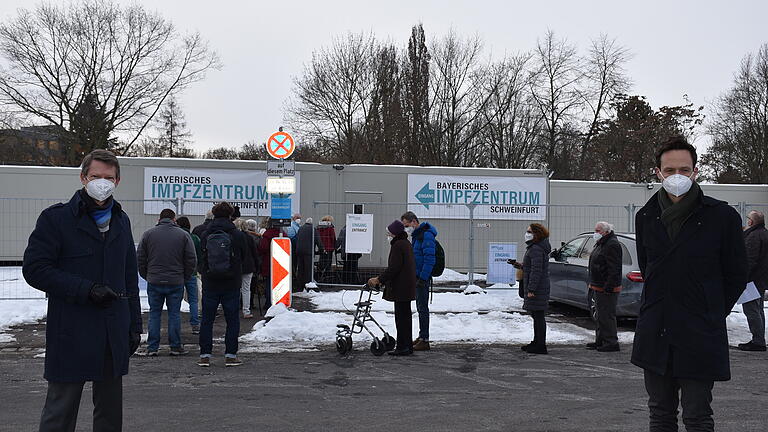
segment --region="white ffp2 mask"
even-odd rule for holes
[[[692,181],[690,177],[679,174],[675,174],[668,177],[664,178],[662,185],[665,190],[669,193],[677,197],[679,197],[685,194],[689,191],[692,186]]]
[[[525,233],[525,237],[524,237],[526,242],[530,241],[534,239],[534,235],[531,233]]]
[[[86,185],[86,190],[88,194],[92,198],[97,201],[104,201],[108,199],[113,193],[116,186],[112,181],[105,179],[94,179],[96,180],[89,181]]]

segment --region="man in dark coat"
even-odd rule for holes
[[[294,291],[303,291],[305,287],[312,279],[312,268],[315,250],[322,250],[323,246],[319,235],[314,227],[312,218],[307,218],[306,222],[300,228],[295,239],[295,257],[298,261],[297,268],[298,273],[297,278],[298,286],[294,287]]]
[[[414,253],[402,222],[396,220],[388,226],[387,231],[391,246],[387,267],[380,277],[369,279],[369,285],[376,286],[383,283],[386,287],[386,299],[395,302],[395,320],[397,332],[397,343],[395,349],[388,354],[396,356],[404,356],[413,354],[411,301],[415,300],[417,280],[416,265]]]
[[[129,357],[137,350],[143,330],[139,298],[136,254],[129,218],[111,195],[120,180],[119,162],[113,154],[104,150],[95,150],[83,159],[80,178],[84,188],[76,192],[68,203],[57,204],[43,211],[39,217],[24,255],[23,273],[28,284],[48,294],[46,336],[45,379],[49,381],[47,397],[40,424],[40,431],[74,431],[84,382],[93,381],[93,430],[119,431],[122,427],[122,376],[128,373]]]
[[[739,349],[746,351],[766,351],[764,303],[765,292],[768,287],[768,231],[765,226],[765,217],[763,213],[758,211],[751,211],[748,216],[748,228],[744,233],[749,275],[749,281],[754,283],[760,296],[754,300],[743,304],[743,312],[747,318],[752,338],[751,342],[739,344]]]
[[[614,232],[611,224],[601,221],[596,224],[593,237],[596,241],[595,246],[589,257],[589,272],[590,278],[589,289],[594,291],[596,307],[596,338],[594,343],[587,344],[587,349],[595,349],[600,352],[613,352],[621,350],[618,343],[616,316],[616,307],[619,294],[621,290],[622,248],[620,243]]]
[[[682,137],[672,137],[662,145],[656,156],[656,172],[663,186],[638,213],[636,219],[636,240],[639,264],[645,281],[634,341],[632,363],[644,369],[646,389],[649,395],[650,431],[677,430],[678,402],[682,401],[683,421],[688,430],[714,430],[711,406],[713,382],[730,380],[729,352],[726,324],[726,318],[743,290],[747,281],[746,258],[740,215],[726,203],[704,195],[694,180],[698,172],[696,150]]]
[[[200,352],[199,367],[209,367],[212,354],[213,325],[219,304],[222,305],[226,322],[225,345],[225,367],[238,366],[243,363],[237,358],[240,323],[239,317],[240,297],[240,290],[242,283],[242,261],[246,255],[246,242],[245,233],[236,228],[231,219],[234,209],[228,202],[222,202],[213,207],[214,219],[209,225],[201,240],[203,254],[202,283],[202,318],[199,338]],[[217,247],[226,250],[227,242],[229,249],[225,255],[229,257],[226,272],[213,271],[212,266],[219,263],[211,263],[211,257],[216,255],[212,241],[215,237]]]

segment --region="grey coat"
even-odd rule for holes
[[[548,239],[543,239],[536,243],[528,243],[527,249],[523,262],[523,271],[524,275],[523,286],[526,292],[523,308],[528,311],[543,311],[547,310],[550,293],[550,285],[548,268],[551,249]],[[527,293],[533,293],[535,297],[528,297]]]
[[[183,285],[194,273],[197,263],[196,253],[193,241],[190,235],[169,219],[161,219],[157,225],[144,233],[138,247],[137,254],[139,274],[150,284],[161,285]]]

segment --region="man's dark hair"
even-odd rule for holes
[[[160,213],[160,219],[174,219],[176,216],[175,212],[171,209],[165,208],[167,209],[163,209]]]
[[[186,216],[181,216],[183,217],[179,217],[176,221],[176,224],[180,227],[188,231],[191,229],[191,224],[189,220]]]
[[[111,151],[100,149],[96,149],[85,156],[81,164],[81,173],[83,177],[87,177],[91,163],[95,160],[99,161],[116,168],[116,178],[120,179],[120,166],[117,158]]]
[[[415,213],[411,212],[412,211],[407,211],[401,216],[400,220],[404,220],[408,222],[412,222],[414,221],[419,222],[419,220]]]
[[[663,142],[660,147],[655,156],[656,160],[656,167],[661,168],[661,158],[664,153],[674,150],[686,150],[690,152],[693,163],[693,167],[695,167],[697,163],[697,155],[695,147],[688,143],[685,137],[681,135],[676,135],[670,137]]]
[[[215,218],[220,218],[222,217],[231,218],[234,212],[234,208],[228,202],[224,201],[217,204],[213,207],[212,212]]]

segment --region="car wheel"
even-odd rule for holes
[[[588,290],[587,301],[588,309],[591,317],[594,322],[597,322],[597,315],[596,300],[595,291],[591,289]]]

